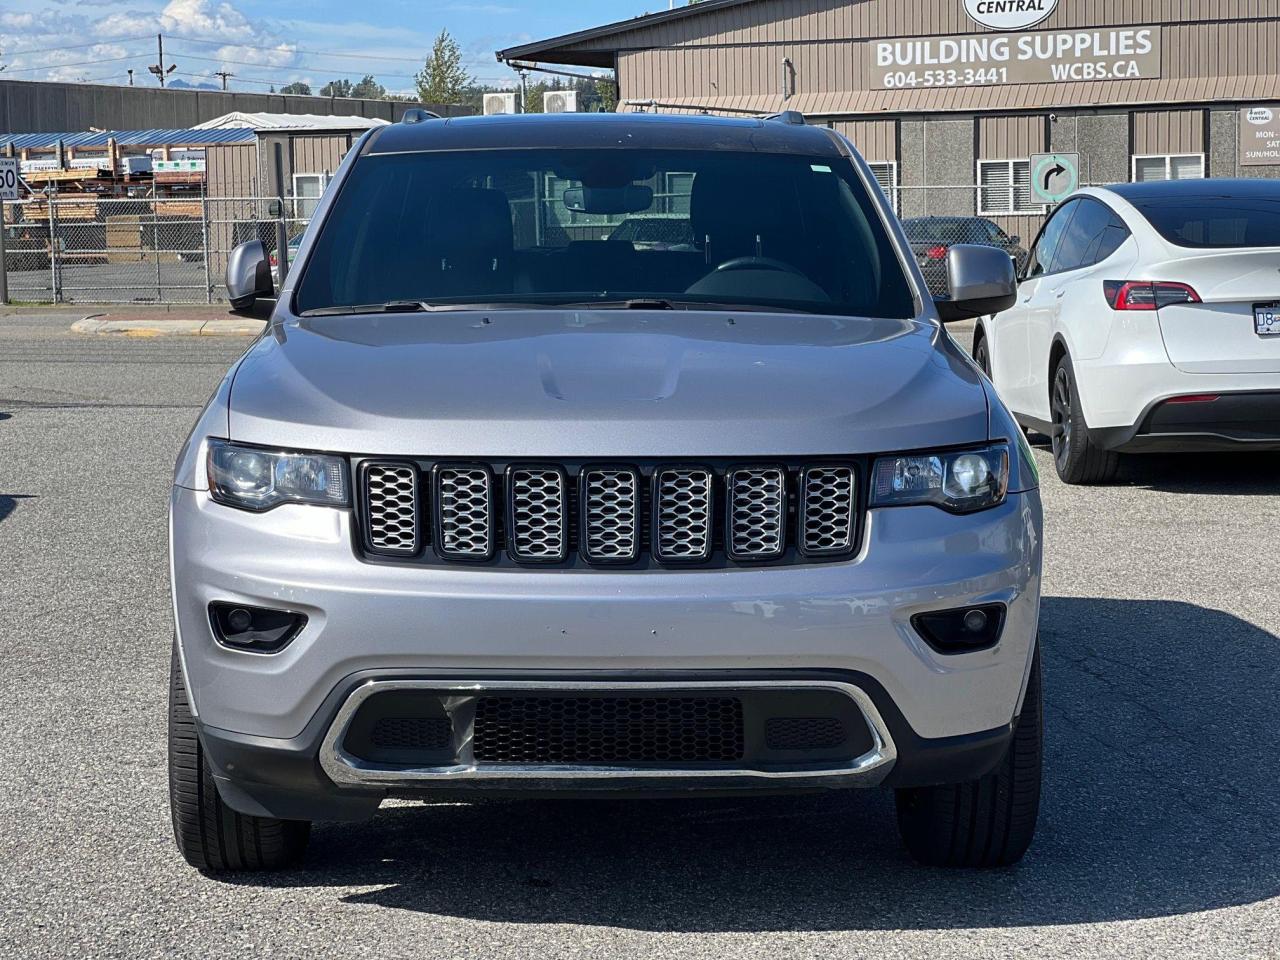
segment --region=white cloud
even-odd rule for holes
[[[259,38],[259,33],[242,13],[228,2],[215,4],[207,0],[170,0],[158,17],[161,31],[180,35],[198,36],[202,39],[217,39],[249,41]]]

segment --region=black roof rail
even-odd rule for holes
[[[795,125],[806,125],[806,119],[802,112],[793,110],[787,110],[764,117],[763,119]]]
[[[420,108],[410,108],[405,110],[399,122],[409,124],[413,124],[425,121],[431,119],[443,119],[439,114]]]

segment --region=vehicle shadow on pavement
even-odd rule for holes
[[[342,896],[344,902],[496,922],[589,924],[649,931],[813,931],[863,929],[937,929],[1083,923],[1167,916],[1255,902],[1280,895],[1280,754],[1274,745],[1280,714],[1277,667],[1280,639],[1232,615],[1186,603],[1054,597],[1045,599],[1042,622],[1047,699],[1046,786],[1037,841],[1021,866],[994,872],[933,870],[915,866],[898,844],[890,795],[881,790],[809,797],[620,802],[520,801],[393,807],[366,824],[317,826],[305,871],[296,874],[239,878],[236,884],[307,887],[360,886],[369,891]]]
[[[1123,458],[1118,475],[1112,486],[1148,489],[1159,492],[1216,496],[1254,496],[1280,493],[1280,454],[1264,452],[1231,452],[1227,453],[1185,453],[1129,455]],[[1033,447],[1049,452],[1051,448],[1049,437],[1033,433],[1029,438]],[[1053,471],[1052,460],[1041,465],[1041,470]]]
[[[33,495],[11,494],[0,494],[0,522],[2,522],[10,516],[17,508],[19,501],[29,499],[34,499]]]

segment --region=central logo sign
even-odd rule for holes
[[[964,0],[967,13],[977,23],[998,30],[1020,30],[1036,25],[1049,17],[1057,7],[1060,0]]]

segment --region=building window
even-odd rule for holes
[[[1203,179],[1205,175],[1203,153],[1189,155],[1150,155],[1133,157],[1133,165],[1132,178],[1133,182],[1142,182],[1195,179]]]
[[[896,162],[872,162],[868,164],[873,175],[895,211],[899,211],[898,194],[898,171]]]
[[[978,161],[978,178],[979,190],[978,205],[980,214],[989,215],[1044,212],[1044,205],[1033,201],[1030,186],[1030,159],[1025,159]]]
[[[329,179],[328,174],[306,174],[293,174],[293,186],[295,213],[296,219],[310,220],[316,209]]]

